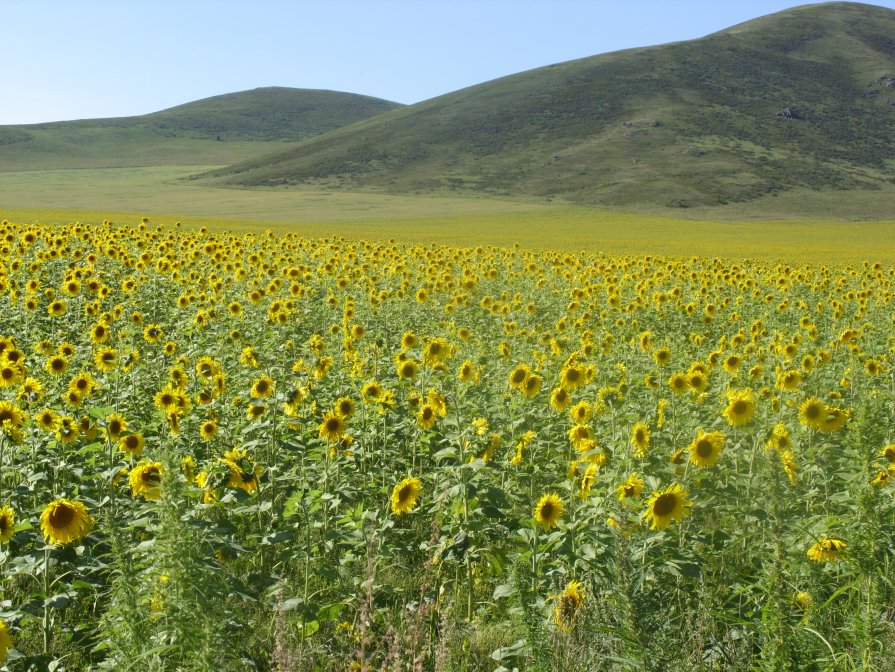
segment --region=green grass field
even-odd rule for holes
[[[497,199],[303,190],[266,191],[210,188],[191,184],[182,179],[208,166],[168,166],[143,168],[0,172],[0,216],[17,220],[51,223],[110,220],[125,223],[147,215],[159,223],[181,221],[186,225],[241,230],[253,229],[298,230],[309,236],[330,236],[468,245],[508,245],[593,250],[620,253],[809,259],[832,261],[895,260],[895,221],[881,220],[859,222],[816,220],[723,221],[631,213],[578,206],[541,204]]]

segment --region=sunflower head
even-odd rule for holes
[[[49,503],[45,508],[40,517],[40,526],[46,541],[51,544],[61,544],[76,543],[85,537],[91,530],[93,526],[93,521],[84,504],[78,501],[64,499],[60,499]]]
[[[131,470],[129,478],[133,497],[143,496],[145,500],[152,501],[161,499],[161,482],[163,470],[163,465],[159,462],[155,462],[143,461]]]
[[[392,512],[396,515],[400,515],[411,512],[416,506],[422,488],[420,480],[414,477],[410,477],[404,479],[394,486],[391,497],[391,506]]]
[[[535,520],[546,530],[554,529],[563,514],[564,506],[562,501],[557,493],[545,493],[540,499],[535,507],[534,514]]]
[[[9,543],[14,533],[15,525],[15,517],[14,510],[8,505],[3,505],[0,509],[0,543]]]
[[[644,520],[650,524],[652,530],[663,530],[673,521],[680,521],[686,513],[692,502],[686,499],[686,493],[680,484],[674,483],[662,491],[655,491],[647,503],[643,516]]]
[[[553,620],[556,626],[561,630],[565,632],[573,631],[582,610],[585,595],[580,583],[573,580],[567,584],[566,588],[557,596],[553,611]]]

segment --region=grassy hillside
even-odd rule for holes
[[[0,126],[0,170],[24,170],[54,168],[115,167],[150,165],[227,164],[283,149],[295,142],[394,109],[398,104],[376,98],[341,92],[270,87],[212,97],[143,116],[56,122],[32,125]]]
[[[698,40],[617,52],[550,66],[489,82],[401,109],[310,139],[287,151],[255,159],[207,175],[214,184],[255,187],[297,184],[407,192],[476,192],[618,206],[699,207],[748,202],[794,190],[838,191],[857,208],[867,191],[892,188],[895,159],[895,11],[856,3],[830,3],[800,7],[752,21]]]

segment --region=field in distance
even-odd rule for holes
[[[719,221],[714,219],[686,219],[656,212],[634,213],[588,207],[483,198],[328,191],[309,189],[267,190],[223,189],[189,184],[182,180],[208,166],[161,166],[125,169],[0,172],[0,218],[51,223],[112,220],[121,223],[136,223],[143,214],[160,224],[181,221],[186,225],[237,230],[298,230],[306,236],[332,236],[462,245],[509,245],[606,251],[620,253],[780,258],[831,261],[895,261],[894,221],[848,221],[848,212],[836,210],[834,194],[804,194],[805,218],[801,220],[774,219],[773,203],[767,203],[764,211],[752,204],[751,217],[766,216],[763,221]],[[884,194],[869,194],[868,198],[883,199]],[[751,215],[745,210],[739,214],[745,220]],[[795,193],[778,198],[799,198]],[[700,215],[694,208],[687,215]]]

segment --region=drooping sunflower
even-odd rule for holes
[[[414,477],[410,477],[404,479],[394,486],[391,497],[391,510],[396,515],[400,515],[411,512],[416,506],[422,489],[421,483],[419,479]]]
[[[574,580],[569,582],[564,590],[557,596],[553,611],[553,620],[555,625],[561,630],[565,632],[571,632],[575,626],[582,610],[585,595],[580,583]]]
[[[711,432],[707,433],[700,428],[695,439],[688,448],[690,452],[690,462],[700,468],[709,468],[714,466],[718,461],[723,450],[725,437],[721,432]]]
[[[680,484],[674,483],[662,491],[654,491],[647,503],[643,516],[644,521],[649,522],[652,530],[663,530],[673,521],[680,521],[686,513],[692,502],[686,498],[687,493]]]
[[[15,523],[15,513],[11,506],[7,505],[3,505],[0,509],[0,543],[9,543],[14,533]]]
[[[76,543],[85,537],[91,530],[93,526],[93,521],[84,504],[76,500],[58,499],[48,504],[40,516],[40,526],[46,541],[51,544],[59,544]]]
[[[160,500],[161,496],[161,482],[163,471],[163,465],[159,462],[142,461],[130,471],[129,478],[133,497],[135,498],[142,495],[145,500],[150,501]]]
[[[831,562],[837,561],[841,559],[841,553],[847,546],[846,542],[835,538],[821,537],[807,552],[807,556],[813,561],[818,563]]]
[[[558,494],[554,493],[545,493],[540,499],[537,504],[534,511],[535,520],[546,530],[554,529],[563,514],[564,505]]]
[[[733,391],[728,394],[728,404],[723,413],[730,425],[734,427],[738,427],[748,424],[752,419],[754,415],[756,407],[751,388],[746,388],[745,390]]]

